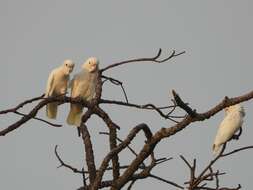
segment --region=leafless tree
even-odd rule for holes
[[[214,164],[219,160],[241,151],[253,148],[253,146],[242,147],[230,152],[225,152],[226,148],[226,144],[224,144],[221,152],[198,174],[196,172],[197,161],[194,159],[192,164],[182,155],[179,156],[189,169],[190,174],[187,182],[176,182],[165,179],[151,173],[153,168],[172,159],[173,158],[161,158],[154,154],[154,150],[158,143],[175,135],[187,127],[192,123],[209,119],[222,110],[227,107],[253,98],[253,91],[237,97],[231,98],[226,97],[219,103],[209,110],[203,113],[198,112],[183,101],[179,95],[173,90],[172,93],[174,98],[171,101],[170,105],[159,107],[150,103],[143,105],[134,104],[129,102],[125,90],[121,81],[104,75],[107,70],[128,64],[145,63],[152,63],[157,64],[169,61],[169,60],[185,53],[185,52],[176,53],[174,50],[168,57],[161,59],[162,50],[160,49],[155,57],[146,58],[132,59],[112,64],[104,68],[99,70],[98,84],[96,88],[96,96],[92,101],[88,102],[78,98],[71,98],[64,95],[46,98],[42,95],[25,101],[13,108],[1,111],[0,114],[14,113],[23,116],[8,127],[0,131],[0,136],[4,136],[24,125],[23,124],[33,119],[43,122],[52,127],[60,127],[62,126],[37,117],[37,112],[50,102],[57,102],[61,104],[69,103],[80,104],[88,109],[83,115],[81,125],[78,129],[84,145],[85,153],[85,163],[88,171],[84,170],[85,166],[81,169],[76,168],[62,160],[57,150],[58,146],[55,146],[55,154],[60,163],[60,167],[65,167],[74,172],[83,176],[83,186],[78,190],[93,190],[105,188],[109,188],[113,190],[120,189],[126,185],[128,185],[127,189],[131,189],[137,181],[146,178],[153,178],[167,184],[175,189],[184,189],[193,190],[197,189],[210,190],[237,190],[242,188],[240,184],[236,187],[223,187],[219,182],[219,178],[226,173],[218,170],[214,170]],[[128,107],[145,110],[151,110],[157,113],[163,118],[170,120],[175,124],[167,128],[160,128],[157,132],[153,133],[148,125],[143,123],[133,127],[123,140],[118,137],[117,132],[120,128],[101,107],[102,104],[107,104]],[[101,118],[107,126],[108,131],[99,133],[109,136],[109,142],[110,150],[104,157],[99,166],[95,165],[96,156],[93,151],[93,144],[90,137],[91,135],[86,124],[93,114]],[[101,98],[104,82],[110,82],[121,87],[125,97],[125,101],[109,100]],[[144,133],[146,140],[142,146],[141,151],[137,152],[129,145],[141,131]],[[129,160],[129,165],[121,165],[119,154],[126,149],[136,157],[132,160]],[[19,111],[22,107],[34,102],[38,102],[27,115]],[[103,180],[104,172],[111,172],[111,180]],[[182,116],[174,115],[177,110],[183,110],[186,114]],[[240,133],[231,139],[239,139]],[[149,164],[143,162],[149,158],[151,160]],[[213,187],[211,182],[215,182]]]

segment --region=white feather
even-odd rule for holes
[[[74,67],[74,65],[73,61],[69,60],[65,60],[62,66],[59,67],[53,70],[50,74],[48,78],[46,90],[45,95],[45,97],[49,97],[54,96],[65,94],[67,92],[67,88],[69,79],[69,75],[72,71]],[[55,102],[47,104],[46,111],[47,118],[48,117],[54,119],[56,118],[57,114],[57,110],[58,104]]]
[[[95,58],[90,58],[83,64],[82,69],[82,71],[75,75],[71,81],[70,84],[71,92],[71,96],[72,98],[76,98],[78,97],[84,99],[82,100],[90,101],[95,95],[95,90],[97,82],[98,72],[98,60]],[[67,122],[70,125],[80,126],[81,119],[83,108],[82,106],[75,104],[71,104],[70,109],[70,111],[68,115]]]
[[[243,117],[246,115],[242,106],[238,104],[235,104],[237,105],[231,106],[225,110],[226,112],[225,118],[223,120],[220,125],[215,138],[213,146],[213,153],[216,154],[220,151],[221,145],[222,145],[228,141],[235,133],[241,126],[242,128],[243,121]]]

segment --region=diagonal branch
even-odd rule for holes
[[[200,183],[202,180],[203,179],[201,179],[206,172],[207,171],[211,168],[214,163],[219,159],[225,150],[226,146],[226,143],[225,143],[222,148],[222,149],[218,155],[211,161],[210,162],[199,175],[196,179],[193,184],[193,187],[197,187]]]
[[[253,91],[252,91],[248,93],[234,98],[228,98],[226,97],[223,101],[206,112],[202,113],[197,113],[193,118],[189,115],[180,122],[173,126],[168,128],[163,128],[161,129],[153,135],[149,142],[144,145],[139,155],[134,159],[130,165],[132,167],[130,167],[124,171],[124,172],[117,181],[117,187],[120,188],[124,186],[128,181],[128,180],[133,174],[139,166],[153,151],[155,147],[162,139],[167,138],[174,135],[188,126],[192,123],[198,121],[202,121],[208,119],[225,108],[226,107],[231,106],[238,103],[249,100],[253,98]]]
[[[114,67],[120,66],[125,64],[137,62],[147,62],[162,63],[168,61],[168,60],[174,58],[172,57],[176,57],[185,53],[185,51],[178,53],[174,52],[176,51],[174,49],[171,54],[166,58],[159,60],[158,61],[158,57],[159,59],[162,52],[162,49],[160,48],[156,56],[148,58],[142,58],[132,59],[116,63],[110,65],[100,70],[102,72],[103,72]]]
[[[72,98],[64,96],[56,96],[58,97],[53,97],[45,98],[38,103],[28,114],[24,116],[20,119],[6,128],[1,131],[0,132],[0,136],[4,136],[10,132],[22,126],[23,124],[32,119],[36,116],[39,110],[49,103],[54,102],[59,102],[59,104],[66,103],[70,103],[79,104],[85,107],[89,108],[93,105],[92,104],[86,101],[82,100],[78,98]],[[23,104],[21,102],[21,104],[19,106]],[[37,99],[39,99],[38,96]],[[42,99],[42,97],[40,97],[41,99]],[[31,100],[33,100],[32,98]]]
[[[118,154],[129,145],[136,135],[140,130],[143,130],[147,139],[150,139],[152,137],[152,133],[149,128],[146,124],[140,124],[138,125],[132,129],[126,139],[115,148],[111,151],[105,156],[99,169],[97,172],[96,178],[94,183],[91,188],[93,190],[98,189],[99,185],[100,185],[103,175],[108,165],[110,160],[112,159],[114,155]]]
[[[243,150],[252,149],[253,147],[253,146],[247,146],[245,147],[241,147],[243,148],[236,149],[232,151],[227,153],[224,153],[220,156],[223,157],[224,157],[238,152]]]
[[[43,94],[39,96],[25,101],[21,103],[15,107],[13,108],[1,111],[0,110],[0,114],[5,114],[10,112],[14,112],[21,108],[27,104],[31,103],[35,101],[37,101],[43,99],[44,95],[45,94]]]
[[[171,118],[183,118],[180,116],[170,116],[175,109],[176,105],[168,106],[158,107],[150,103],[149,104],[139,105],[131,103],[123,102],[121,101],[109,100],[102,99],[98,102],[101,104],[109,104],[120,105],[128,107],[133,107],[139,109],[149,110],[153,110],[157,112],[160,116],[166,119],[168,119],[176,123],[178,122],[173,119]],[[163,113],[162,109],[170,109],[172,110],[168,112],[170,113]]]
[[[172,91],[172,95],[173,93],[174,99],[175,101],[177,106],[178,106],[187,112],[191,117],[195,117],[196,115],[196,111],[192,110],[192,108],[191,108],[185,103],[183,101],[179,96],[173,89]]]
[[[176,187],[180,189],[184,189],[185,188],[179,185],[174,182],[167,180],[155,175],[151,174],[149,174],[149,177],[153,178],[166,183]]]
[[[102,75],[101,77],[106,79],[103,81],[103,83],[107,81],[109,81],[113,84],[121,87],[122,90],[126,101],[128,104],[128,99],[124,86],[123,88],[123,83],[120,81],[116,79]]]
[[[55,145],[55,147],[54,151],[56,156],[60,163],[60,167],[59,165],[58,168],[63,166],[64,167],[65,167],[71,170],[75,173],[80,173],[78,174],[86,173],[88,172],[78,170],[77,168],[72,167],[72,166],[65,163],[60,157],[57,151],[58,145]]]
[[[45,123],[51,126],[56,127],[61,127],[63,126],[59,124],[55,124],[40,118],[36,117],[33,118],[33,119],[44,122]],[[24,114],[18,111],[16,111],[12,112],[18,115],[25,116],[27,116],[27,114]]]
[[[128,144],[127,148],[128,148],[131,153],[132,151],[132,154],[135,154],[133,155],[138,156],[138,155]],[[107,132],[99,132],[99,134],[108,135],[110,134]],[[117,137],[116,139],[120,142],[122,143],[124,141],[122,140],[121,139]]]

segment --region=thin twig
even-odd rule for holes
[[[138,156],[138,154],[128,145],[127,147],[131,153],[132,152],[135,156]],[[99,132],[99,134],[108,135],[110,134],[107,132]],[[117,140],[122,143],[124,141],[122,140],[121,139],[117,137]]]
[[[245,147],[241,147],[243,148],[236,149],[230,152],[224,154],[224,153],[220,156],[223,157],[224,157],[238,152],[243,150],[252,149],[253,147],[253,146],[247,146]]]
[[[133,186],[136,181],[137,180],[132,180],[129,185],[127,189],[127,190],[131,190]]]
[[[93,106],[92,104],[79,98],[72,98],[64,96],[58,96],[46,98],[42,98],[42,95],[40,98],[42,99],[28,114],[24,116],[20,119],[14,123],[10,125],[4,129],[0,131],[0,136],[4,136],[14,130],[15,130],[20,127],[24,125],[23,124],[34,118],[37,114],[39,110],[49,103],[56,102],[60,103],[60,104],[64,103],[68,103],[79,104],[83,106],[88,108]],[[30,101],[33,100],[32,98]],[[22,103],[18,106],[19,107]],[[35,97],[34,99],[36,99]],[[38,97],[37,99],[39,99]],[[26,102],[28,102],[27,100]]]
[[[120,81],[111,77],[105,76],[103,74],[101,77],[106,79],[102,82],[105,83],[107,81],[109,81],[113,84],[121,87],[122,90],[127,104],[128,102],[128,98],[125,90],[123,86],[123,83]]]
[[[179,122],[171,118],[169,114],[165,114],[160,110],[165,109],[170,109],[170,108],[174,109],[174,106],[158,107],[155,106],[155,105],[148,103],[150,104],[140,105],[129,103],[119,101],[111,100],[107,100],[101,99],[99,102],[103,104],[111,104],[120,105],[124,106],[137,108],[140,109],[153,110],[157,112],[160,116],[166,119],[168,119],[176,123],[177,123]],[[176,117],[174,116],[173,116],[174,118]]]
[[[167,180],[155,175],[151,174],[150,173],[149,177],[153,178],[166,183],[181,189],[184,189],[184,187],[179,185],[174,182]]]
[[[105,71],[114,67],[115,67],[129,63],[140,62],[148,62],[161,63],[165,62],[174,57],[176,57],[185,53],[185,51],[178,53],[174,52],[176,51],[174,49],[171,54],[168,57],[161,60],[158,60],[158,59],[160,56],[162,52],[162,49],[160,48],[156,56],[148,58],[142,58],[132,59],[116,63],[110,65],[100,70],[101,72],[101,73]]]
[[[63,126],[59,124],[55,124],[40,118],[36,117],[33,118],[33,119],[44,122],[45,123],[51,126],[56,127],[61,127]],[[16,111],[12,112],[18,115],[25,116],[27,116],[27,114],[24,114],[18,111]]]
[[[109,162],[115,154],[119,154],[122,150],[126,148],[134,138],[139,131],[143,130],[147,139],[149,139],[152,137],[152,133],[148,126],[145,124],[139,124],[139,125],[133,128],[130,132],[126,139],[115,148],[108,153],[104,158],[100,167],[97,173],[96,178],[93,185],[92,184],[92,189],[96,189],[98,188],[100,183],[101,183],[102,177],[109,163]],[[141,163],[137,166],[138,169],[138,167]]]
[[[78,170],[77,168],[72,167],[72,166],[65,163],[60,157],[57,151],[58,145],[55,145],[55,149],[54,150],[55,154],[61,165],[57,167],[60,168],[61,167],[65,167],[71,170],[75,173],[84,174],[82,173],[86,173],[88,172]]]
[[[36,101],[43,99],[44,95],[45,94],[43,94],[39,96],[31,99],[29,99],[21,103],[15,107],[10,109],[0,111],[0,114],[5,114],[10,112],[14,112],[21,108],[25,105],[33,102]]]

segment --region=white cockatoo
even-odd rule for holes
[[[46,90],[45,97],[49,97],[61,95],[64,95],[67,91],[68,84],[69,80],[69,76],[70,74],[73,70],[75,64],[74,63],[72,60],[66,59],[60,67],[53,69],[48,78]],[[46,114],[48,118],[55,119],[57,115],[57,111],[58,103],[56,102],[52,102],[54,103],[48,103],[46,107]]]
[[[70,84],[71,92],[71,96],[72,98],[76,98],[78,97],[83,99],[84,100],[89,101],[95,97],[95,90],[97,82],[98,72],[98,66],[99,62],[97,58],[93,57],[91,57],[86,60],[82,66],[82,71],[75,75],[71,81]],[[74,125],[78,127],[80,126],[82,113],[83,111],[83,106],[76,104],[71,104],[70,106],[70,110],[67,119],[67,123],[70,125]]]
[[[237,130],[241,128],[243,123],[243,117],[245,116],[245,112],[243,106],[239,105],[241,104],[238,104],[225,108],[225,117],[221,123],[218,130],[214,141],[213,148],[213,152],[216,156],[220,150],[221,146],[229,140],[230,140]]]

